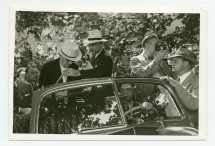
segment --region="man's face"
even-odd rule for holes
[[[62,56],[60,56],[60,64],[65,68],[69,68],[69,66],[74,62],[72,61],[67,59]]]
[[[185,66],[185,62],[183,58],[180,57],[176,57],[172,59],[171,62],[172,67],[172,71],[178,73],[182,71],[183,69],[184,71]]]
[[[89,51],[96,54],[100,52],[102,48],[102,43],[100,42],[96,42],[98,43],[93,43],[88,45],[89,49]]]
[[[131,100],[132,99],[133,91],[133,86],[129,84],[123,84],[120,89],[120,93],[122,97],[126,98],[126,100]]]
[[[37,81],[36,80],[38,79],[39,73],[39,72],[37,68],[34,68],[30,67],[27,73],[27,74],[26,78],[27,76],[27,80]]]
[[[25,71],[21,71],[19,75],[19,78],[21,81],[25,81],[26,74]]]
[[[148,53],[149,57],[150,57],[154,56],[156,52],[155,53],[155,48],[156,44],[160,41],[159,40],[158,38],[154,38],[150,40],[145,44],[147,45]]]

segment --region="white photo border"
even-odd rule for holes
[[[208,71],[207,62],[207,53],[208,47],[207,42],[208,38],[207,25],[208,22],[207,17],[207,8],[203,7],[181,7],[173,6],[163,7],[165,6],[155,7],[43,7],[21,6],[11,6],[10,8],[9,43],[9,91],[9,103],[8,110],[9,114],[8,118],[9,122],[8,129],[9,129],[8,134],[9,140],[113,140],[173,140],[206,140],[208,131],[208,99],[207,76],[207,69]],[[200,49],[199,76],[199,98],[199,116],[199,136],[123,136],[116,136],[110,135],[106,136],[102,135],[66,135],[44,134],[14,134],[12,128],[13,130],[13,87],[14,59],[15,37],[15,21],[16,11],[32,11],[69,12],[117,12],[121,13],[125,12],[134,13],[200,13],[200,48],[204,49]]]

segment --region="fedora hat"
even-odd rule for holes
[[[82,55],[82,54],[78,46],[75,42],[71,41],[68,41],[64,42],[60,45],[58,46],[60,47],[59,50],[59,54],[65,58],[72,61],[77,61],[81,59]]]
[[[171,59],[175,57],[181,57],[185,59],[194,65],[198,64],[198,60],[196,58],[195,54],[191,51],[184,47],[180,47],[173,55],[168,58]]]
[[[92,30],[94,31],[89,31],[89,35],[87,39],[83,41],[83,42],[85,46],[93,43],[100,42],[106,42],[107,40],[102,38],[102,34],[101,31],[97,30]]]

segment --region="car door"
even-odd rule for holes
[[[155,123],[159,122],[161,127],[172,127],[170,126],[179,127],[194,127],[193,124],[185,110],[178,99],[176,94],[169,84],[157,78],[116,78],[114,81],[123,110],[128,125],[133,126],[142,124],[143,128],[145,124],[150,125],[150,121],[153,124],[150,126],[156,125]],[[142,107],[144,106],[150,108],[150,110]],[[141,130],[136,129],[140,132],[141,135]],[[140,129],[140,125],[139,128]]]
[[[72,82],[65,84],[60,84],[34,93],[32,101],[32,112],[30,128],[30,133],[47,134],[106,134],[112,131],[123,128],[126,124],[125,119],[123,115],[121,106],[120,106],[112,80],[108,79],[92,79],[90,80],[85,80]]]

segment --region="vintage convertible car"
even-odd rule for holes
[[[32,99],[32,110],[30,122],[30,133],[45,134],[78,134],[121,135],[198,135],[198,130],[194,128],[193,124],[172,87],[166,82],[157,78],[98,78],[94,79],[87,79],[54,85],[34,93]]]

